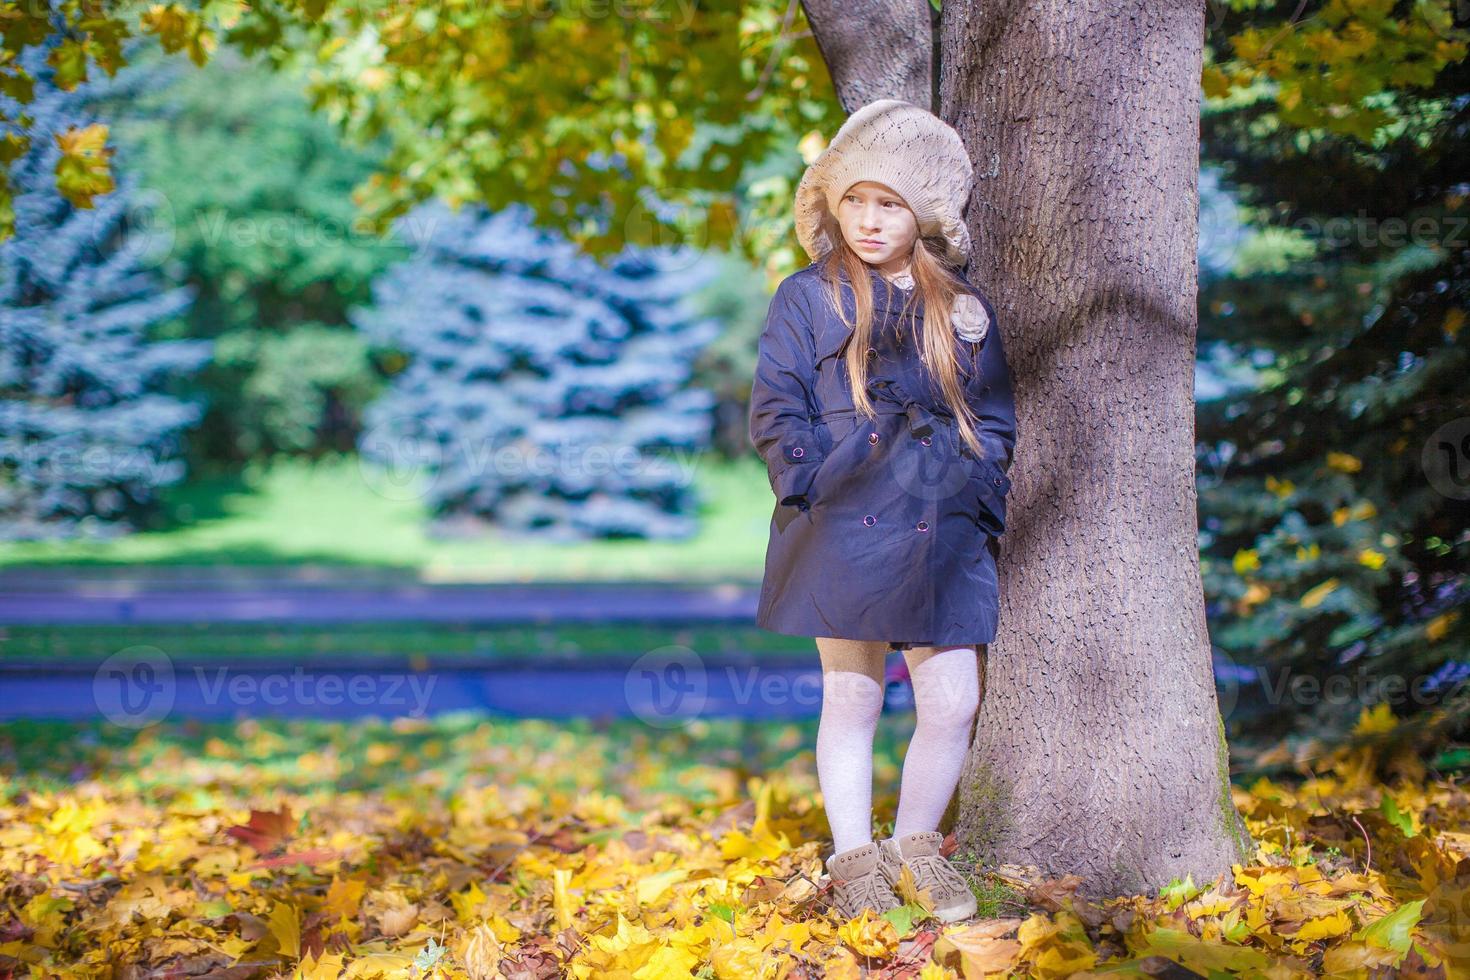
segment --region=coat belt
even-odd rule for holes
[[[874,405],[875,415],[907,415],[909,422],[909,431],[915,435],[931,434],[951,417],[946,413],[934,413],[914,398],[902,384],[895,379],[887,377],[879,377],[868,381],[868,392],[879,404]],[[826,411],[809,417],[811,422],[824,421],[829,419],[851,417],[857,414],[856,408],[845,408]]]

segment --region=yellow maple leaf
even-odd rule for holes
[[[267,921],[269,932],[276,938],[281,953],[292,958],[300,957],[300,920],[298,911],[295,906],[283,901],[274,903]]]
[[[621,953],[633,947],[644,945],[653,942],[654,938],[641,923],[631,923],[619,910],[617,914],[617,926],[613,935],[594,934],[588,938],[588,943],[592,948],[605,953]]]
[[[369,980],[376,977],[388,977],[395,978],[411,976],[410,971],[413,966],[414,957],[407,954],[382,951],[375,951],[355,958],[347,964],[341,980]]]
[[[1307,920],[1291,938],[1299,942],[1308,943],[1323,939],[1335,938],[1346,934],[1354,928],[1353,920],[1343,908],[1330,915]]]
[[[971,926],[951,927],[937,938],[933,950],[934,958],[950,965],[958,960],[966,977],[996,973],[1007,974],[1012,971],[1022,952],[1021,942],[1009,935],[1018,929],[1023,920],[1012,917],[999,919],[983,920]]]
[[[640,904],[648,904],[654,902],[674,884],[689,877],[689,869],[676,867],[664,871],[642,876],[637,880],[636,891],[637,897]]]
[[[91,208],[93,196],[110,193],[115,187],[110,165],[113,149],[105,145],[110,131],[106,125],[98,122],[81,128],[71,127],[54,137],[62,153],[55,167],[57,190],[77,208]]]
[[[82,804],[71,799],[58,805],[44,823],[44,829],[39,841],[42,853],[53,862],[65,865],[79,866],[105,854],[106,850],[93,835],[92,830],[102,813],[102,804]]]
[[[1398,724],[1398,719],[1394,716],[1391,706],[1385,701],[1380,701],[1371,707],[1362,709],[1352,732],[1359,735],[1372,734],[1383,734],[1394,730]]]
[[[1076,914],[1064,910],[1056,913],[1054,919],[1035,912],[1017,929],[1017,937],[1020,947],[1020,956],[1031,963],[1031,972],[1038,977],[1065,977],[1090,968],[1096,964],[1097,957]]]
[[[633,972],[634,980],[687,980],[704,958],[689,950],[671,946],[666,946],[655,950],[645,963]]]
[[[928,889],[920,889],[910,866],[906,863],[901,865],[898,881],[894,884],[894,891],[906,902],[912,902],[920,905],[927,913],[932,914],[935,907],[933,899]]]
[[[771,957],[760,944],[747,938],[737,938],[714,945],[710,952],[710,962],[719,980],[742,980],[767,975],[771,964]]]
[[[300,963],[292,974],[293,980],[337,980],[343,970],[344,956],[337,953],[324,953],[320,960],[309,954]]]
[[[899,940],[896,929],[888,919],[880,917],[874,918],[871,909],[865,907],[857,917],[849,920],[838,929],[838,938],[860,955],[883,957],[889,956],[896,950]]]
[[[334,916],[354,917],[357,913],[367,886],[363,880],[350,878],[345,879],[335,876],[329,887],[322,909]]]

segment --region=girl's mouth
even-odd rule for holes
[[[884,243],[869,239],[860,239],[858,244],[869,247],[880,247]]]

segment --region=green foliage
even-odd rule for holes
[[[1255,229],[1227,273],[1201,280],[1200,348],[1224,346],[1262,369],[1259,386],[1200,405],[1196,432],[1202,451],[1200,489],[1202,568],[1210,606],[1212,639],[1229,659],[1255,668],[1262,685],[1239,692],[1237,722],[1256,712],[1274,730],[1301,723],[1345,732],[1361,704],[1388,701],[1405,715],[1427,708],[1415,723],[1453,729],[1465,724],[1465,705],[1454,693],[1470,658],[1470,576],[1469,442],[1461,442],[1470,421],[1464,325],[1470,252],[1465,101],[1470,78],[1462,55],[1422,86],[1420,76],[1406,76],[1380,102],[1393,107],[1395,123],[1366,144],[1354,127],[1292,129],[1292,116],[1267,99],[1210,105],[1202,121],[1203,157],[1219,162]]]
[[[192,448],[199,463],[227,466],[277,453],[315,454],[351,448],[359,429],[361,410],[382,384],[364,345],[347,324],[347,309],[368,299],[370,280],[408,252],[402,244],[366,228],[351,198],[352,188],[372,170],[376,155],[346,147],[327,122],[313,114],[302,93],[303,80],[247,64],[232,54],[213,61],[206,70],[176,72],[173,83],[119,108],[118,138],[132,149],[154,197],[149,214],[155,261],[175,277],[192,284],[198,297],[187,322],[189,336],[218,338],[215,359],[202,380],[212,407]]]
[[[741,216],[736,205],[743,169],[816,128],[831,133],[841,118],[818,50],[796,7],[774,0],[562,10],[503,0],[480,4],[446,4],[409,0],[294,0],[245,6],[222,0],[205,0],[193,9],[175,5],[64,8],[52,23],[46,7],[18,11],[2,37],[6,52],[30,46],[64,23],[70,35],[64,51],[69,75],[84,77],[90,62],[110,72],[125,62],[121,40],[141,34],[202,64],[221,42],[246,54],[265,53],[278,68],[304,63],[314,68],[314,103],[348,132],[368,140],[386,137],[392,149],[380,172],[361,186],[362,203],[378,229],[430,197],[483,203],[495,211],[515,202],[532,206],[540,224],[569,236],[595,255],[614,253],[626,244],[714,247],[761,244],[774,234],[789,239],[789,222],[776,229],[763,225],[763,209]],[[23,95],[28,79],[0,59],[0,85]],[[0,209],[9,200],[0,184]]]
[[[376,228],[433,196],[500,209],[512,203],[527,203],[541,226],[562,232],[595,255],[614,253],[625,244],[683,244],[743,251],[789,273],[801,260],[790,231],[791,183],[803,162],[787,156],[776,174],[752,175],[799,140],[808,159],[842,120],[819,50],[798,5],[779,0],[576,8],[529,5],[513,0],[457,5],[414,0],[289,0],[246,6],[227,0],[204,0],[196,5],[82,5],[62,7],[12,5],[1,51],[14,53],[65,24],[69,35],[56,56],[66,78],[84,78],[92,64],[111,72],[123,63],[122,39],[141,34],[201,65],[220,44],[249,54],[264,53],[275,66],[311,65],[313,102],[347,132],[367,140],[385,139],[391,148],[379,171],[360,185],[360,200]],[[1331,0],[1308,12],[1294,0],[1230,0],[1211,9],[1229,21],[1211,24],[1215,49],[1201,76],[1207,95],[1224,103],[1250,102],[1269,106],[1269,126],[1312,140],[1341,134],[1380,146],[1414,125],[1413,111],[1398,93],[1432,85],[1438,72],[1466,56],[1466,33],[1455,25],[1455,0]],[[67,151],[74,192],[83,200],[106,172],[96,136]],[[28,78],[0,57],[0,86],[24,99]],[[8,206],[3,177],[13,147],[0,141],[0,235]]]
[[[314,453],[325,450],[351,451],[362,411],[382,387],[374,372],[364,340],[352,330],[307,322],[282,333],[240,329],[221,337],[216,345],[215,367],[245,378],[233,422],[239,433],[237,445],[244,453]]]

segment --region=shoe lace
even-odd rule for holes
[[[944,889],[961,888],[968,890],[968,885],[961,874],[941,855],[918,855],[907,859],[915,877],[925,877],[940,884]]]
[[[879,908],[896,898],[885,879],[875,871],[859,878],[845,883],[851,890],[849,894],[856,900],[875,909]]]

